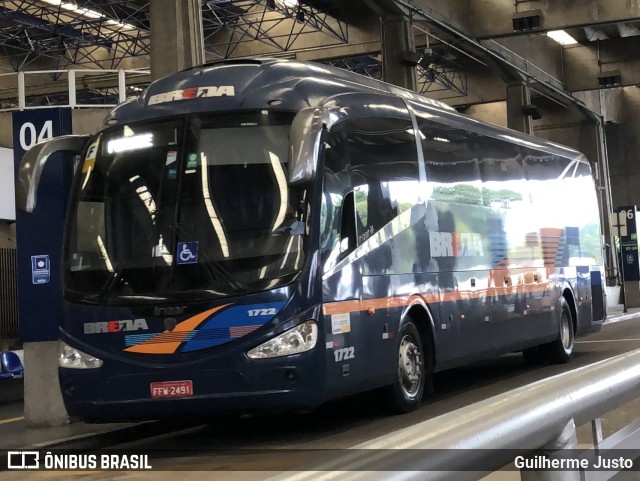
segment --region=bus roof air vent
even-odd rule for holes
[[[226,59],[209,62],[199,65],[188,68],[182,71],[187,71],[196,69],[200,69],[214,66],[229,65],[254,65],[258,66],[263,64],[265,60],[273,60],[271,59],[265,59],[246,58],[242,59]]]

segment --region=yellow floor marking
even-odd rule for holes
[[[19,417],[5,419],[1,419],[0,422],[0,424],[5,424],[13,422],[20,421],[25,419],[23,415]]]
[[[640,339],[636,338],[634,339],[622,339],[602,340],[581,341],[576,341],[576,343],[596,343],[617,342],[640,342]]]

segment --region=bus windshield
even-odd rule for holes
[[[183,301],[246,293],[274,287],[293,281],[302,264],[306,238],[309,194],[305,189],[288,186],[286,178],[291,114],[263,111],[252,113],[198,116],[114,126],[97,135],[90,144],[78,174],[68,225],[65,253],[65,290],[68,300],[111,304],[138,302]]]

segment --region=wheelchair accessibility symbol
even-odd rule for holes
[[[192,241],[190,242],[182,242],[178,243],[178,247],[177,264],[196,264],[198,261],[198,241]]]

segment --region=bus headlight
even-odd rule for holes
[[[103,365],[103,361],[79,350],[61,341],[60,340],[59,351],[59,367],[75,369],[93,369],[98,368]]]
[[[318,336],[318,331],[316,321],[309,320],[250,350],[247,354],[250,359],[264,359],[292,355],[308,351],[314,348],[316,344]]]

